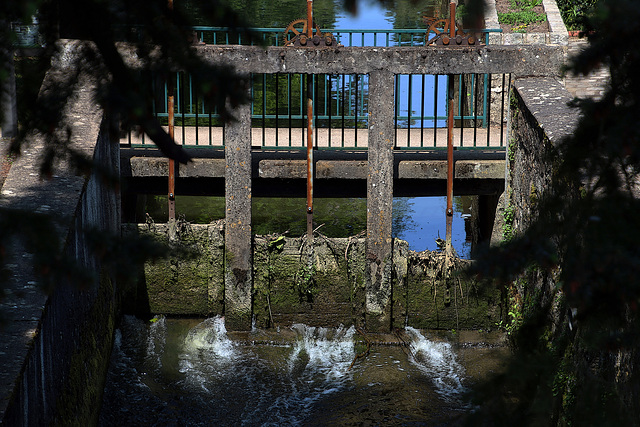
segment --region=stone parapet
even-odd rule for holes
[[[14,236],[3,235],[3,267],[9,278],[3,285],[4,296],[0,305],[0,311],[5,321],[0,331],[0,425],[94,425],[97,421],[97,412],[109,360],[118,309],[116,271],[110,271],[93,249],[87,230],[116,234],[120,228],[120,212],[119,191],[95,170],[89,175],[78,174],[76,169],[67,162],[58,162],[50,179],[43,179],[38,169],[46,154],[46,142],[42,135],[34,135],[12,166],[3,186],[0,201],[4,221],[14,217],[14,228],[21,228],[20,221],[31,220]],[[112,140],[113,123],[103,117],[103,113],[95,102],[95,82],[81,75],[75,92],[62,115],[66,121],[73,148],[85,154],[104,170],[117,174],[119,163],[119,145]],[[47,92],[60,76],[74,73],[71,64],[59,60],[45,79],[42,90]],[[51,227],[32,238],[28,235],[49,221]],[[51,245],[50,252],[43,251],[41,245]]]

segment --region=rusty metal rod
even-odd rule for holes
[[[312,14],[313,16],[312,10],[313,0],[307,0],[307,36],[309,40],[310,43],[311,41],[312,36],[313,38],[313,19]]]
[[[456,15],[456,3],[453,1],[451,1],[449,6],[450,10],[450,17],[449,32],[449,36],[452,42],[456,35],[455,13]]]
[[[453,180],[454,176],[453,145],[454,106],[454,75],[448,75],[448,94],[447,139],[447,197],[446,220],[446,247],[445,258],[448,262],[452,253],[452,245],[451,241],[452,231],[453,207]]]
[[[169,160],[168,183],[168,217],[169,221],[175,220],[175,161],[170,158]],[[168,91],[168,133],[171,140],[174,140],[174,86],[172,74],[169,74],[167,93]],[[168,0],[168,8],[171,14],[173,11],[173,0]]]
[[[175,161],[171,158],[169,159],[168,192],[168,211],[169,221],[175,220]],[[169,136],[173,141],[174,137],[174,96],[170,95],[168,98],[168,130]],[[173,88],[172,88],[170,82],[171,92]]]
[[[307,74],[307,207],[307,231],[308,241],[312,243],[313,237],[313,174],[314,176],[313,163],[313,77],[311,74]]]

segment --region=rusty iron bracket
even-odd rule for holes
[[[440,19],[436,17],[431,17],[423,16],[423,20],[428,28],[425,37],[425,45],[433,45],[453,47],[462,46],[475,46],[484,44],[475,34],[467,32],[463,29],[461,24],[457,23],[455,19],[456,13],[456,3],[452,1],[449,5],[449,19]]]
[[[283,35],[283,46],[294,47],[318,48],[325,47],[337,47],[341,46],[330,32],[322,33],[318,25],[313,21],[312,12],[312,0],[307,0],[307,19],[298,19],[291,22],[286,28]]]

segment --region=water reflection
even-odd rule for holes
[[[408,241],[410,250],[419,251],[427,250],[434,251],[438,249],[436,242],[437,237],[444,239],[446,235],[446,197],[416,197],[412,198],[394,198],[394,210],[397,206],[403,206],[406,212],[394,212],[394,225],[393,236]],[[452,245],[460,257],[466,259],[470,258],[472,242],[470,234],[465,222],[471,215],[471,196],[454,197],[454,214],[452,228]],[[399,200],[403,200],[405,205],[399,204]],[[397,226],[396,221],[400,222]]]
[[[408,241],[410,249],[416,251],[437,250],[436,238],[446,236],[446,197],[395,197],[393,204],[392,236]],[[288,236],[297,237],[306,234],[306,200],[302,198],[254,198],[252,202],[253,230],[254,234],[288,233]],[[314,219],[315,227],[321,226],[320,232],[329,237],[349,237],[366,230],[366,198],[323,198],[314,200]],[[181,196],[176,199],[176,212],[189,222],[204,224],[224,217],[224,197],[203,197]],[[454,197],[454,217],[452,231],[453,247],[461,258],[469,259],[471,251],[471,232],[464,222],[471,214],[471,196]],[[144,222],[147,212],[157,222],[166,222],[168,217],[166,196],[152,196],[144,198],[141,197],[136,216],[137,222]]]

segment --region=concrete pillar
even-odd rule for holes
[[[14,61],[14,53],[11,51],[2,51],[2,56],[0,59],[0,64],[6,65],[7,74],[4,81],[0,81],[0,118],[3,138],[12,138],[16,136],[18,127],[17,106],[16,83]]]
[[[371,331],[388,331],[391,325],[392,244],[393,165],[394,130],[393,126],[394,100],[394,74],[387,71],[371,72],[369,79],[369,125],[368,148],[367,208],[366,293],[365,298],[366,328]]]
[[[224,296],[226,329],[231,330],[251,330],[251,302],[253,277],[252,276],[251,180],[251,149],[250,104],[237,106],[232,112],[236,120],[225,125],[225,160],[226,164],[225,181],[226,213],[225,236],[225,285]]]

